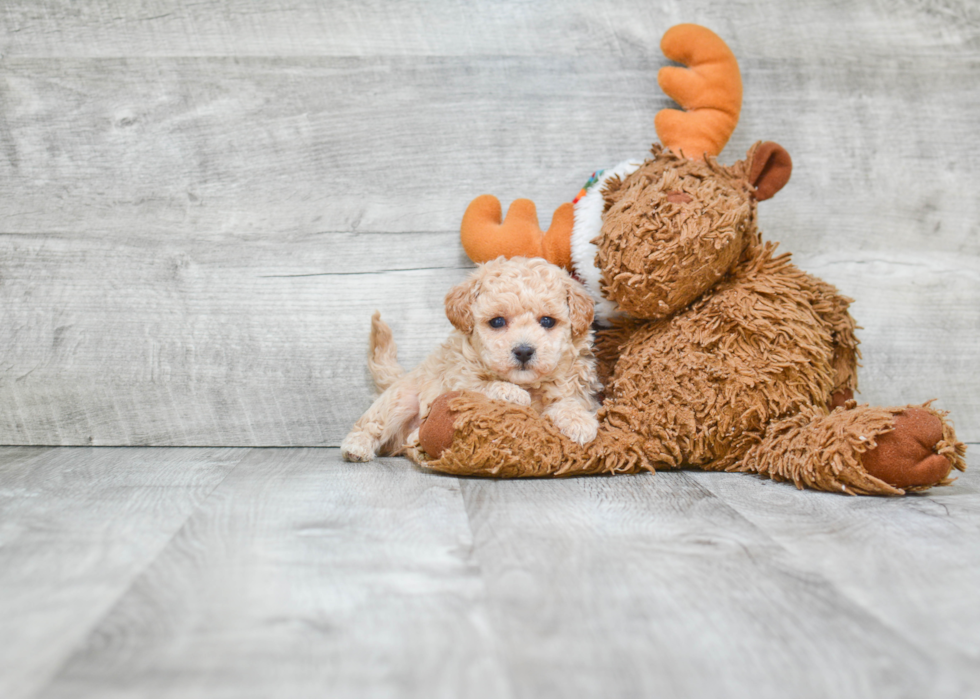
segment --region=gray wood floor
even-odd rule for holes
[[[334,449],[8,448],[0,451],[0,696],[10,699],[33,697],[558,697],[977,697],[980,693],[980,476],[977,462],[951,487],[901,499],[856,498],[809,492],[743,475],[689,472],[558,481],[499,482],[457,479],[420,472],[398,458],[360,465],[342,463]]]

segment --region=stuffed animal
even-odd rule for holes
[[[662,68],[659,85],[687,111],[663,110],[655,121],[661,144],[652,146],[652,157],[596,173],[575,202],[558,208],[547,233],[538,228],[534,204],[516,200],[502,223],[500,203],[488,194],[471,202],[460,231],[465,251],[477,263],[501,255],[541,256],[572,270],[595,298],[600,326],[595,344],[605,388],[598,435],[591,443],[579,446],[530,409],[469,393],[447,394],[438,398],[419,433],[427,467],[450,474],[504,477],[623,473],[680,467],[757,473],[804,487],[853,494],[897,495],[949,483],[951,469],[965,469],[964,450],[945,414],[926,405],[882,408],[856,404],[858,343],[849,303],[834,287],[798,269],[774,244],[762,241],[757,225],[757,204],[777,194],[788,181],[793,163],[785,149],[771,141],[752,146],[745,159],[727,167],[716,160],[736,125],[741,105],[741,80],[735,56],[717,35],[697,25],[679,25],[666,32],[661,45],[666,56],[687,66]]]

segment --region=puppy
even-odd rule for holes
[[[597,433],[598,383],[595,359],[591,350],[594,303],[583,287],[564,270],[541,259],[501,258],[480,265],[472,276],[446,294],[446,314],[455,329],[446,342],[411,372],[405,374],[397,362],[397,350],[389,328],[376,312],[373,316],[368,366],[378,389],[383,391],[342,442],[342,457],[349,461],[369,461],[377,454],[406,454],[417,462],[418,429],[434,398],[450,390],[478,391],[490,398],[530,406],[548,418],[569,438],[581,444],[591,441]]]

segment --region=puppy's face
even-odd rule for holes
[[[518,258],[507,260],[500,258],[483,265],[471,279],[453,289],[447,297],[447,315],[457,328],[467,334],[483,365],[499,379],[520,385],[533,384],[554,373],[564,359],[574,358],[578,353],[580,344],[587,343],[593,312],[593,303],[578,283],[562,270],[542,260]]]

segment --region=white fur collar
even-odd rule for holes
[[[596,182],[574,206],[574,225],[571,240],[571,256],[574,273],[583,283],[595,302],[595,319],[598,324],[608,326],[611,320],[621,314],[615,302],[606,299],[602,296],[600,282],[601,274],[595,263],[597,248],[591,241],[600,234],[604,204],[602,190],[607,180],[614,176],[626,177],[642,165],[642,161],[625,161],[614,167],[603,171]]]

